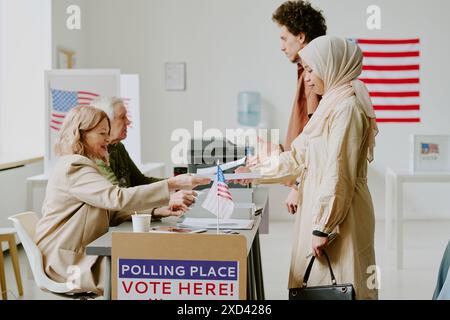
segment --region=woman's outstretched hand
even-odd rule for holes
[[[185,190],[181,190],[172,194],[170,197],[169,203],[169,207],[172,208],[175,206],[179,206],[177,208],[185,209],[187,210],[189,206],[190,206],[195,203],[196,198],[197,194],[195,191],[189,190],[191,191]]]
[[[179,190],[191,190],[196,187],[200,185],[205,185],[210,183],[212,179],[206,178],[196,177],[195,175],[189,174],[183,174],[168,179],[169,189],[170,191]]]
[[[177,217],[182,215],[188,210],[183,206],[185,205],[174,205],[171,207],[167,206],[158,208],[153,211],[153,216],[156,218],[162,218],[172,216],[177,216]]]
[[[247,185],[251,183],[252,181],[252,179],[235,179],[237,180],[233,180],[233,182],[239,184],[243,185]],[[244,166],[240,166],[242,167],[238,167],[235,171],[235,173],[251,173],[251,171],[248,167]]]
[[[254,166],[262,162],[268,158],[274,155],[277,155],[283,151],[280,149],[280,145],[269,142],[259,137],[258,136],[257,145],[257,150],[256,155],[250,156],[247,157],[247,161],[246,164],[249,168],[250,167]]]

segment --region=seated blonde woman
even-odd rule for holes
[[[128,117],[126,107],[123,99],[116,97],[100,97],[91,102],[91,105],[105,112],[108,116],[111,124],[110,141],[108,147],[109,161],[96,160],[97,165],[100,172],[113,184],[119,185],[121,187],[132,187],[140,185],[155,183],[163,179],[145,176],[139,169],[131,158],[122,141],[126,139],[128,134],[128,126],[132,123]],[[176,215],[180,215],[180,211],[175,212],[166,206],[151,209],[152,220],[160,220],[161,218]],[[194,202],[194,198],[190,199]]]
[[[56,153],[61,156],[54,168],[48,183],[42,211],[43,215],[37,226],[35,240],[43,255],[45,271],[50,278],[58,282],[68,282],[69,272],[75,265],[80,271],[79,287],[72,290],[72,292],[92,292],[99,295],[103,295],[103,285],[104,261],[103,257],[85,255],[85,246],[107,232],[110,225],[114,225],[129,217],[131,212],[148,210],[155,207],[167,205],[174,211],[187,209],[188,199],[196,194],[192,191],[180,191],[170,196],[170,192],[176,190],[191,189],[198,185],[209,183],[209,179],[201,179],[186,175],[179,176],[151,184],[129,188],[121,188],[112,184],[100,173],[95,162],[98,158],[107,162],[110,125],[107,115],[101,110],[88,106],[78,106],[71,110],[66,117],[60,132],[59,139],[55,146]]]

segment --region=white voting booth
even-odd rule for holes
[[[123,142],[132,159],[138,166],[142,163],[141,158],[141,147],[140,124],[140,115],[139,84],[139,75],[121,75],[120,80],[120,94],[119,96],[123,98],[128,111],[128,116],[131,121],[131,125],[128,129],[128,133],[127,138]]]
[[[44,165],[44,175],[48,177],[51,173],[54,166],[58,158],[55,154],[53,148],[59,134],[59,130],[66,114],[73,106],[81,104],[90,104],[91,101],[101,96],[120,96],[120,70],[51,70],[45,72],[45,84],[46,98],[45,107],[46,111],[45,128],[46,135]]]
[[[53,147],[59,134],[59,130],[66,114],[74,105],[87,104],[99,96],[118,97],[124,98],[125,104],[128,110],[128,114],[132,123],[128,130],[128,137],[123,141],[132,159],[144,174],[160,177],[165,176],[165,168],[163,163],[142,163],[141,152],[140,119],[139,75],[121,75],[119,69],[103,69],[99,70],[91,69],[51,70],[45,72],[45,83],[46,97],[45,106],[46,110],[45,121],[45,143],[44,174],[27,178],[27,209],[40,213],[46,184],[54,166],[57,160]],[[35,188],[40,188],[41,196],[34,198]]]

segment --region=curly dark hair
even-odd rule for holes
[[[289,32],[296,36],[303,32],[305,35],[306,41],[309,42],[318,37],[326,34],[327,29],[325,19],[322,14],[322,11],[313,8],[309,2],[301,0],[296,1],[287,1],[277,8],[272,17],[272,20],[282,26],[285,26]]]

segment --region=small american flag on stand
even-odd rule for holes
[[[66,115],[71,109],[78,105],[90,105],[92,101],[100,95],[91,92],[83,91],[67,91],[55,89],[51,89],[51,103],[50,128],[54,130],[59,131]]]
[[[419,86],[420,72],[420,43],[419,39],[378,40],[372,39],[351,39],[358,44],[363,53],[363,70],[360,78],[366,85],[370,94],[376,115],[377,122],[420,122],[420,90]]]
[[[217,174],[213,184],[205,200],[202,205],[203,208],[211,212],[215,215],[222,219],[229,219],[233,213],[234,207],[234,203],[232,199],[232,196],[226,183],[222,169],[217,165]]]

